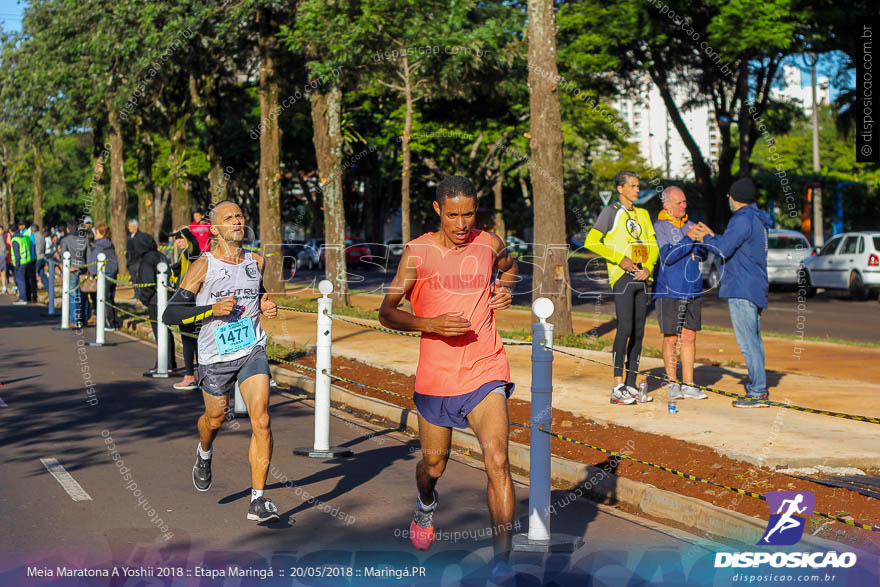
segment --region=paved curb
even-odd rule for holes
[[[580,495],[602,503],[624,503],[654,517],[670,520],[715,537],[754,547],[766,531],[766,521],[722,508],[706,502],[608,473],[599,468],[556,456],[551,456],[551,480],[575,491],[551,504],[559,509]],[[361,395],[331,384],[331,401],[395,422],[400,429],[418,433],[418,419],[416,410],[398,406],[382,400]],[[313,378],[276,365],[270,365],[273,377],[307,394],[314,395],[315,383]],[[452,442],[454,448],[481,455],[481,448],[475,435],[469,430],[453,429]],[[511,441],[509,445],[509,458],[512,466],[523,471],[529,471],[530,446]],[[845,545],[821,538],[805,535],[799,544],[821,550],[854,551],[866,556],[871,555]]]

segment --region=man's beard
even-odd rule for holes
[[[730,207],[731,212],[735,212],[736,210],[734,204],[734,200],[731,198],[729,198],[728,201],[729,209]]]

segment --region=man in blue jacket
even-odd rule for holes
[[[699,390],[694,383],[695,339],[697,331],[701,330],[701,300],[702,280],[699,263],[707,256],[707,249],[701,242],[705,232],[693,222],[688,220],[686,195],[679,187],[671,186],[661,192],[663,207],[654,226],[659,252],[659,261],[656,266],[653,299],[663,340],[662,352],[667,376],[669,399],[707,399],[706,394]],[[682,380],[677,379],[677,354],[681,355],[682,371]]]
[[[755,207],[756,190],[751,178],[742,178],[731,184],[728,196],[728,202],[733,214],[724,233],[719,237],[702,225],[708,232],[703,241],[713,251],[725,260],[719,294],[720,298],[727,298],[732,323],[738,344],[745,359],[749,377],[745,396],[732,401],[733,407],[744,408],[770,407],[761,401],[769,398],[766,381],[763,344],[760,329],[761,312],[768,306],[768,283],[766,262],[768,245],[767,231],[773,224],[771,216]]]

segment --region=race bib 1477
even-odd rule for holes
[[[215,328],[213,332],[218,351],[221,355],[237,351],[254,345],[256,342],[255,332],[251,318],[247,317],[232,323],[225,324]]]

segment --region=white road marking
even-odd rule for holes
[[[93,501],[89,495],[79,484],[63,467],[56,458],[42,458],[41,461],[47,470],[60,484],[71,497],[75,501]]]
[[[8,406],[0,397],[0,408],[4,408],[8,407]]]

